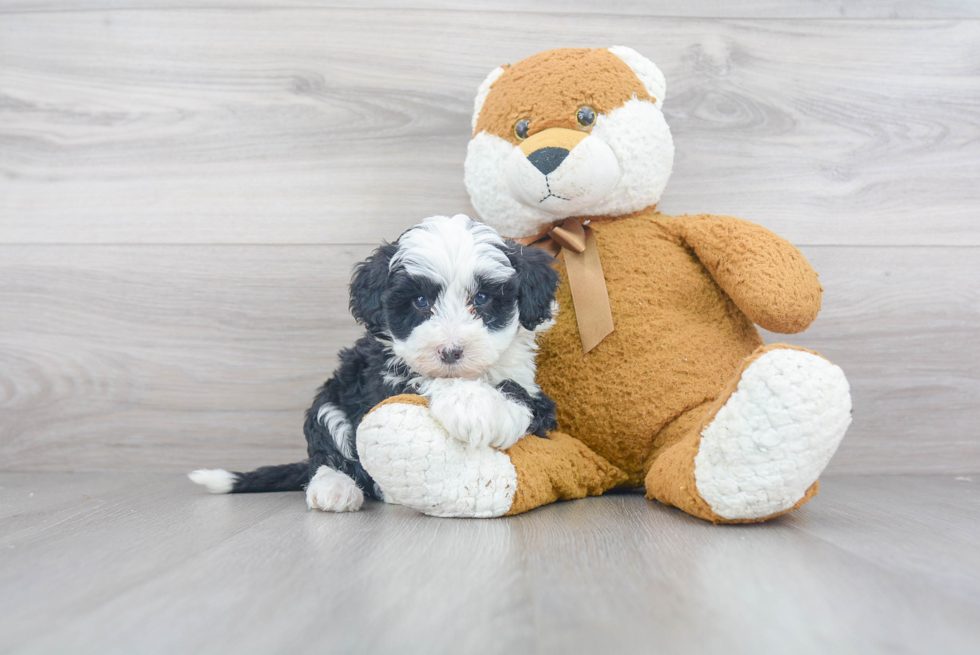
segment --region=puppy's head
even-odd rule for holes
[[[474,136],[469,144],[465,167],[465,181],[473,204],[484,221],[502,233],[514,237],[533,236],[560,218],[571,216],[613,216],[631,213],[658,203],[672,169],[674,150],[670,132],[661,112],[665,91],[665,78],[655,64],[629,48],[619,46],[606,49],[562,49],[543,52],[507,67],[496,68],[478,90],[473,117]]]
[[[385,244],[355,268],[351,284],[351,312],[373,335],[391,342],[393,352],[424,377],[480,377],[509,349],[520,330],[537,331],[549,325],[558,276],[551,266],[552,259],[544,251],[503,240],[494,229],[461,215],[450,217],[435,216],[406,231],[394,244]]]

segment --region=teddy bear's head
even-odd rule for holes
[[[672,170],[674,150],[670,132],[661,110],[666,88],[664,77],[655,64],[630,48],[618,46],[605,49],[557,49],[536,54],[513,65],[496,68],[479,87],[473,117],[474,136],[469,144],[465,165],[465,182],[475,208],[484,221],[506,236],[521,237],[538,234],[557,221],[570,216],[620,216],[657,204]]]

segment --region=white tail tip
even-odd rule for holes
[[[188,476],[193,482],[206,487],[209,492],[217,494],[225,494],[230,492],[238,478],[237,474],[221,469],[200,469],[189,473]]]

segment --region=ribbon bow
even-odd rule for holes
[[[609,299],[594,233],[590,227],[577,218],[567,218],[562,223],[534,236],[517,239],[518,243],[540,247],[555,254],[564,250],[564,260],[584,354],[590,352],[607,336],[614,331],[614,327]]]

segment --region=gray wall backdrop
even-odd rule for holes
[[[358,10],[327,2],[255,0],[119,1],[8,0],[0,5],[0,470],[187,469],[201,465],[244,467],[302,458],[301,417],[316,387],[333,369],[336,352],[359,334],[345,308],[349,268],[376,244],[432,213],[472,212],[461,180],[474,89],[491,68],[552,47],[630,45],[657,62],[669,80],[665,109],[677,146],[675,173],[660,207],[666,213],[722,212],[757,222],[796,242],[820,273],[826,292],[822,315],[808,332],[788,340],[823,352],[848,372],[854,395],[854,424],[829,471],[838,473],[971,472],[980,466],[980,2],[718,0],[495,2],[363,2]]]

